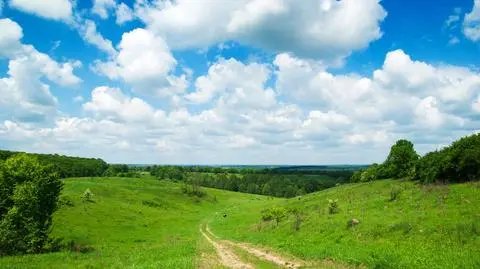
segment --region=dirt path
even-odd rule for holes
[[[221,241],[226,245],[235,246],[240,248],[244,250],[250,254],[255,256],[261,259],[266,260],[282,267],[295,269],[300,267],[306,263],[299,260],[293,259],[289,259],[281,256],[270,251],[252,247],[247,244],[243,243],[237,243],[226,240]],[[211,231],[207,225],[206,228],[206,232],[211,236],[215,238],[219,238],[214,235]],[[202,230],[203,235],[209,237],[203,232]]]
[[[241,261],[227,245],[220,243],[218,243],[211,238],[210,237],[210,236],[206,234],[210,232],[205,233],[201,227],[200,231],[202,234],[207,240],[207,241],[215,247],[223,265],[230,268],[237,269],[254,269],[254,267],[250,264],[245,263]]]

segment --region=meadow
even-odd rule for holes
[[[214,218],[210,220],[210,227],[220,237],[242,242],[248,242],[293,255],[305,260],[330,260],[346,263],[352,266],[372,268],[480,268],[480,182],[475,182],[447,185],[419,185],[411,181],[381,180],[367,183],[348,184],[307,195],[286,200],[280,200],[271,205],[251,204],[231,209],[230,219]],[[270,207],[281,208],[288,212],[295,212],[298,217],[287,213],[284,219],[278,223],[262,221],[262,211]],[[334,214],[329,213],[329,199],[337,200],[338,212]],[[355,225],[348,224],[353,219],[359,220],[359,224]]]
[[[246,242],[264,249],[270,249],[288,257],[294,256],[311,264],[324,264],[307,268],[480,268],[480,214],[478,210],[480,203],[480,182],[445,185],[421,185],[408,181],[383,180],[366,183],[347,184],[315,193],[289,199],[277,198],[212,189],[204,189],[207,195],[200,197],[187,195],[182,190],[185,185],[148,178],[72,178],[64,180],[65,185],[61,199],[62,205],[55,214],[52,236],[62,239],[63,248],[59,252],[5,257],[0,258],[0,268],[227,268],[220,264],[214,247],[203,238],[199,229],[200,225],[207,225],[217,237],[235,242]],[[288,213],[278,224],[262,220],[262,211],[271,208],[281,208],[288,212],[298,212],[301,220]],[[282,268],[276,265],[253,256],[236,247],[232,250],[242,260],[251,264],[256,268]],[[329,213],[328,199],[337,199],[339,211],[333,215]],[[94,194],[91,202],[82,201],[81,196],[87,188]],[[355,218],[361,223],[350,228],[346,222]],[[397,193],[392,200],[392,189]]]
[[[209,190],[207,196],[202,198],[188,196],[181,191],[182,185],[148,178],[73,178],[64,180],[65,185],[61,201],[69,200],[72,205],[64,205],[55,213],[52,236],[56,238],[61,238],[66,248],[58,252],[32,255],[10,256],[0,258],[0,268],[194,268],[198,267],[200,251],[213,251],[202,241],[198,228],[203,219],[220,211],[221,209],[247,203],[261,203],[266,197],[215,190]],[[94,195],[91,202],[82,202],[81,195],[88,187]]]

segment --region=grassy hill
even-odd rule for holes
[[[273,205],[250,204],[230,210],[231,219],[215,218],[210,220],[210,227],[219,237],[253,243],[289,253],[306,260],[332,259],[354,265],[362,265],[371,268],[480,268],[480,182],[448,185],[417,185],[411,182],[403,182],[391,180],[383,180],[361,184],[350,184],[287,200],[280,200],[274,203],[276,207],[296,210],[301,217],[295,217],[291,214],[277,225],[273,222],[265,222],[261,220],[261,211]],[[339,213],[329,215],[327,199],[338,199]],[[346,223],[354,218],[361,222],[357,225],[351,227]],[[301,222],[300,230],[294,231],[295,222]],[[398,197],[392,201],[391,193],[393,189]]]
[[[202,236],[199,226],[207,223],[212,233],[211,238],[227,239],[236,242],[247,242],[255,246],[271,249],[286,256],[295,256],[305,261],[323,261],[322,265],[308,268],[323,268],[329,264],[334,268],[362,267],[375,268],[480,268],[480,183],[423,186],[408,182],[385,180],[368,183],[344,185],[316,193],[290,199],[274,199],[262,196],[207,189],[207,196],[200,198],[184,194],[180,184],[143,178],[139,179],[121,178],[75,178],[66,180],[62,200],[71,200],[71,205],[64,205],[55,214],[52,236],[63,239],[64,248],[58,252],[0,258],[0,268],[226,268],[215,261],[216,251]],[[262,210],[275,207],[297,212],[297,217],[290,213],[278,223],[262,221]],[[239,258],[257,268],[281,268],[247,254],[238,247],[232,248]],[[328,214],[328,199],[338,199],[339,213]],[[94,192],[93,202],[82,202],[80,197],[87,188]],[[347,222],[354,218],[361,222],[353,227],[348,227]],[[391,191],[396,189],[397,197],[391,201]]]
[[[53,253],[7,257],[0,258],[0,268],[193,268],[197,267],[199,251],[213,252],[202,242],[198,227],[203,219],[218,212],[223,208],[231,207],[239,204],[262,203],[266,197],[215,190],[208,190],[208,195],[203,198],[191,197],[181,192],[181,185],[168,182],[148,179],[110,178],[74,178],[66,180],[63,194],[73,202],[73,206],[63,206],[55,214],[54,219],[53,236],[63,239],[68,248],[69,242],[74,242],[71,249]],[[94,193],[93,202],[82,202],[80,196],[88,188]]]

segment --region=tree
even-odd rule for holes
[[[373,181],[379,179],[377,174],[380,166],[379,165],[375,163],[362,172],[361,172],[359,180],[359,182],[366,182]]]
[[[419,156],[414,149],[413,143],[407,140],[398,140],[391,148],[390,152],[386,160],[383,165],[384,172],[386,177],[401,178],[409,177],[412,178],[415,174],[415,165],[419,157]]]
[[[6,160],[1,168],[0,185],[0,255],[8,254],[29,253],[36,253],[40,252],[47,241],[52,221],[52,215],[57,208],[59,195],[64,184],[59,180],[58,173],[54,172],[51,166],[45,166],[39,163],[35,157],[24,154],[18,154]]]

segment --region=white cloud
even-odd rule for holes
[[[458,37],[454,36],[452,36],[449,41],[448,44],[450,45],[454,45],[460,43],[460,41]]]
[[[461,18],[461,8],[457,7],[458,8],[454,8],[453,12],[454,13],[450,15],[445,22],[445,27],[449,29],[453,29],[457,27],[459,22]]]
[[[109,15],[109,13],[108,15],[109,10],[114,9],[116,6],[116,4],[115,0],[94,0],[93,3],[92,11],[93,13],[98,15],[99,17],[103,19],[107,19]]]
[[[187,85],[186,76],[175,77],[172,73],[177,65],[177,62],[171,53],[167,45],[163,39],[154,35],[148,30],[138,28],[123,34],[122,39],[118,47],[119,53],[115,56],[113,60],[106,62],[97,62],[95,66],[96,71],[107,76],[111,79],[121,79],[133,87],[134,91],[143,94],[151,96],[168,96],[174,94],[182,93],[185,89]]]
[[[466,37],[471,40],[475,42],[480,41],[480,0],[474,0],[474,4],[472,9],[470,13],[467,13],[464,18],[463,25],[463,31]]]
[[[117,52],[113,47],[112,42],[101,35],[97,30],[95,22],[91,20],[85,20],[84,22],[77,25],[77,27],[82,38],[88,43],[93,45],[99,49],[111,55],[115,55]]]
[[[115,12],[116,16],[116,23],[119,25],[121,25],[134,19],[134,14],[131,8],[124,3],[119,3],[121,4],[117,5]]]
[[[389,138],[387,133],[386,132],[382,130],[383,131],[368,131],[363,133],[359,133],[353,134],[347,136],[346,139],[349,143],[354,144],[377,143],[382,143],[386,142]]]
[[[23,121],[35,122],[45,120],[47,116],[53,116],[56,112],[57,99],[50,93],[50,85],[45,82],[46,79],[61,86],[70,86],[75,85],[81,82],[80,78],[73,74],[73,69],[82,65],[77,61],[58,63],[45,54],[37,51],[33,46],[21,44],[22,32],[22,28],[15,22],[9,19],[0,19],[0,28],[2,28],[2,34],[0,34],[0,51],[3,53],[0,55],[9,59],[8,70],[8,76],[0,79],[0,102],[2,105],[0,109],[7,118],[10,117]]]
[[[73,100],[73,101],[77,103],[83,102],[84,100],[83,96],[77,95],[79,96],[75,96]]]
[[[151,30],[165,38],[169,44],[175,48],[201,48],[229,40],[236,40],[241,43],[263,48],[275,52],[291,52],[300,57],[323,59],[333,62],[337,62],[347,56],[353,51],[367,47],[370,42],[379,39],[382,35],[379,24],[387,15],[378,0],[345,0],[341,1],[327,0],[315,1],[249,0],[227,1],[220,4],[216,1],[195,1],[181,0],[177,1],[156,2],[154,5],[141,2],[137,6],[136,13],[148,26]]]
[[[111,88],[103,86],[95,88],[92,92],[92,100],[84,104],[83,107],[86,111],[92,112],[95,116],[101,119],[106,119],[114,121],[150,121],[154,119],[156,115],[161,117],[164,113],[161,111],[156,112],[151,106],[141,99],[137,98],[132,98],[125,96],[118,88]]]
[[[40,1],[24,0],[9,0],[10,7],[18,9],[27,13],[35,14],[35,15],[49,19],[67,21],[71,19],[72,15],[72,2],[69,0],[44,0]]]
[[[219,59],[219,61],[212,65],[209,69],[207,75],[198,77],[195,83],[196,91],[188,94],[184,97],[189,101],[198,104],[206,103],[219,96],[218,102],[225,106],[248,107],[253,108],[268,107],[275,104],[275,92],[271,89],[264,89],[265,84],[270,75],[270,71],[266,65],[255,63],[246,65],[234,59]]]
[[[234,135],[227,138],[227,143],[229,147],[236,148],[243,148],[251,146],[255,144],[256,142],[254,138],[242,135]]]

